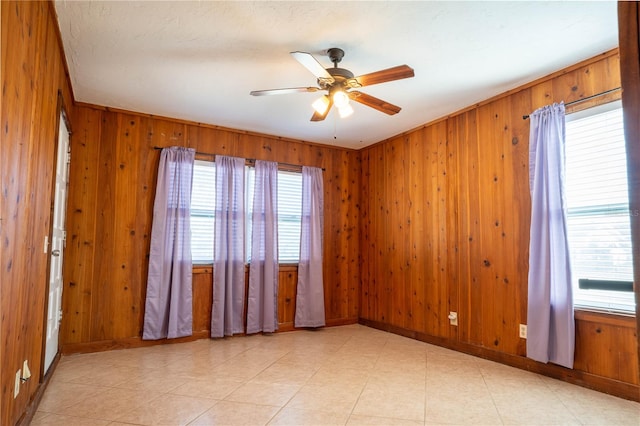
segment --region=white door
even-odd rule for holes
[[[63,255],[65,243],[65,222],[67,195],[69,152],[69,133],[64,119],[61,114],[56,159],[56,170],[54,204],[52,228],[52,239],[49,254],[51,256],[49,286],[47,321],[45,349],[45,357],[44,372],[47,372],[58,351],[59,327],[62,313],[61,306],[63,283],[62,275]]]

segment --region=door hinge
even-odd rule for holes
[[[70,164],[71,160],[71,154],[70,149],[67,153],[67,164]]]
[[[67,236],[67,231],[65,231],[67,230],[63,231],[63,247],[66,248]]]
[[[58,312],[58,319],[59,323],[62,321],[63,313],[62,309],[61,311],[60,309]]]

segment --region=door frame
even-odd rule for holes
[[[49,302],[49,293],[51,273],[51,245],[53,237],[53,220],[55,204],[56,188],[56,170],[58,158],[58,147],[60,142],[59,138],[60,116],[64,121],[70,138],[69,147],[71,146],[71,141],[72,129],[64,98],[62,92],[58,90],[55,124],[55,136],[53,156],[53,169],[50,192],[51,196],[48,236],[47,255],[47,260],[45,282],[43,321],[43,327],[40,368],[40,383],[45,382],[45,357],[46,353],[47,329]],[[54,371],[60,356],[60,340],[58,335],[58,353],[54,359],[48,371],[47,376],[50,376]],[[67,220],[65,214],[65,229]],[[61,271],[64,272],[64,265]],[[68,211],[68,203],[66,207]],[[62,287],[64,288],[64,282]]]

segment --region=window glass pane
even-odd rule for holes
[[[191,207],[191,226],[192,248],[192,258],[194,264],[213,264],[214,215],[215,209],[215,163],[211,162],[196,160],[194,166]]]
[[[251,259],[252,233],[253,226],[252,225],[253,203],[255,186],[255,168],[247,166],[245,169],[245,200],[246,220],[245,233],[246,255],[246,263],[250,263]]]
[[[300,233],[301,227],[302,199],[302,174],[293,172],[278,171],[278,225],[279,263],[298,263],[299,259]]]
[[[298,263],[299,259],[299,246],[301,219],[302,199],[301,191],[302,189],[302,177],[301,173],[278,171],[278,191],[277,195],[278,209],[278,241],[279,263]],[[252,233],[251,218],[253,210],[253,199],[255,180],[255,168],[247,168],[247,200],[248,204],[247,213],[247,262],[249,263],[251,259],[251,237]]]
[[[574,280],[574,304],[578,306],[617,311],[635,311],[634,293],[594,290],[582,290],[578,288],[578,279],[590,279],[632,281],[632,264],[625,145],[623,130],[621,105],[617,104],[604,106],[604,111],[594,108],[580,114],[568,115],[566,126],[566,182],[568,214],[568,232]]]

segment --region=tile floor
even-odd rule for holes
[[[319,330],[248,336],[62,357],[31,425],[399,425],[433,425],[456,424],[485,425],[556,425],[640,425],[640,404],[607,395],[499,364],[358,325],[350,325]]]

